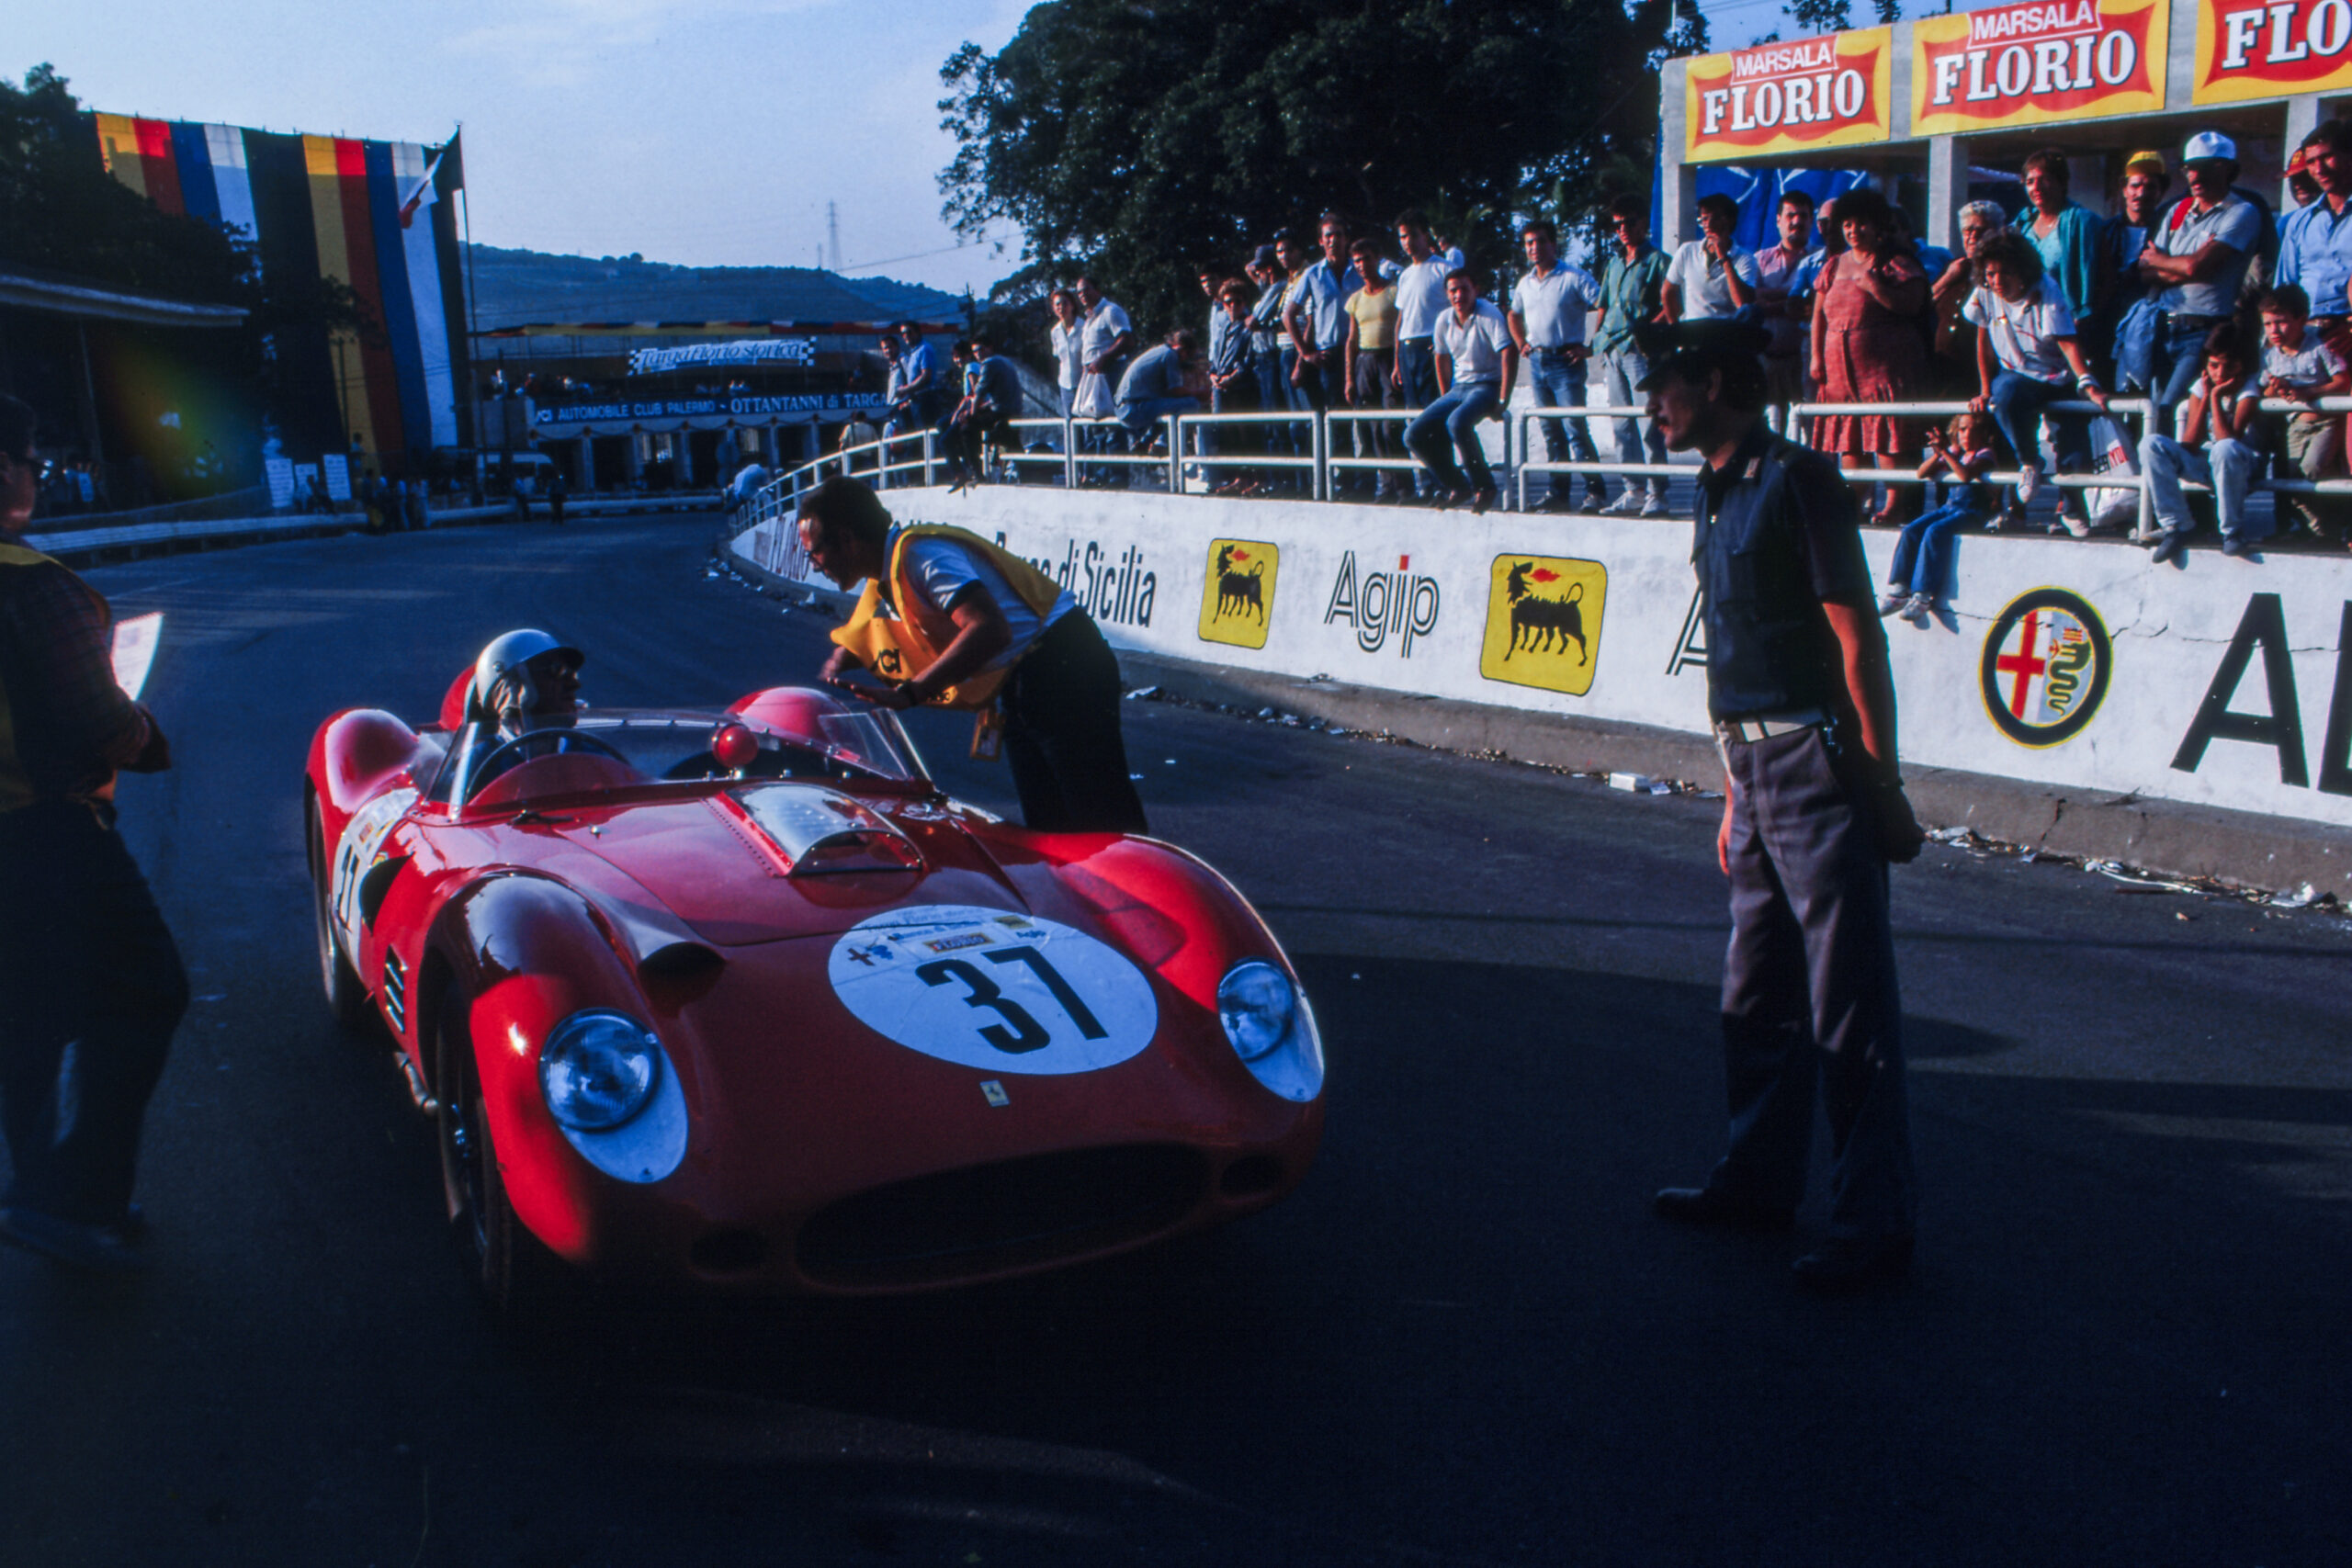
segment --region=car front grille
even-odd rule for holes
[[[830,1206],[803,1225],[797,1240],[798,1267],[812,1281],[850,1288],[907,1287],[991,1274],[1100,1251],[1153,1235],[1170,1226],[1203,1200],[1208,1182],[1207,1164],[1197,1152],[1182,1146],[1145,1145],[1069,1151],[942,1173],[866,1191]]]

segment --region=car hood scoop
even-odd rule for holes
[[[997,906],[1025,914],[1026,906],[965,832],[944,815],[910,812],[904,825],[865,802],[819,785],[782,782],[748,785],[690,800],[639,803],[595,820],[568,821],[551,829],[568,847],[623,874],[707,942],[723,947],[838,933],[890,904],[946,902]],[[594,882],[583,867],[544,863],[555,874]]]

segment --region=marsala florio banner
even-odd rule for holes
[[[2192,101],[2205,104],[2341,90],[2352,85],[2352,0],[2274,0],[2267,4],[2248,4],[2239,0],[2204,0],[2199,10]]]
[[[1921,19],[1912,26],[1911,131],[1915,136],[1964,133],[1994,128],[2151,111],[2163,106],[2168,34],[2166,0],[2030,0],[2018,4]]]
[[[1892,135],[1892,28],[1874,28],[1695,58],[1688,66],[1686,156],[1693,161],[1738,159],[1884,141]]]

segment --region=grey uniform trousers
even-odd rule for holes
[[[1724,976],[1721,1010],[1730,1118],[1730,1148],[1709,1184],[1778,1207],[1794,1208],[1803,1197],[1817,1094],[1832,1136],[1830,1229],[1835,1235],[1871,1237],[1912,1234],[1916,1203],[1886,863],[1879,849],[1875,824],[1837,772],[1829,733],[1815,727],[1755,742],[1726,740],[1723,749],[1731,784],[1732,824],[1728,848],[1733,929]]]

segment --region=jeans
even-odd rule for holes
[[[1984,522],[1984,512],[1955,500],[1934,508],[1905,524],[1896,543],[1888,580],[1890,587],[1932,597],[1951,594],[1953,583],[1954,535],[1961,529]]]
[[[2037,428],[2045,404],[2075,397],[2074,389],[2003,368],[1996,374],[1989,392],[1992,415],[2020,465],[2040,463]],[[2084,415],[2049,415],[2059,473],[2087,472],[2090,461],[2087,421]],[[2079,511],[2083,504],[2080,491],[2069,491],[2061,503],[2068,511]]]
[[[1117,406],[1118,418],[1127,426],[1134,443],[1139,447],[1147,446],[1159,436],[1162,422],[1167,416],[1199,412],[1201,406],[1200,400],[1190,395],[1170,398],[1155,398],[1120,402]]]
[[[1610,405],[1623,407],[1639,405],[1645,398],[1636,387],[1646,377],[1649,369],[1646,356],[1637,348],[1630,345],[1600,355],[1603,366],[1606,397]],[[1668,459],[1663,436],[1653,425],[1645,433],[1634,418],[1619,418],[1612,423],[1616,460],[1626,465],[1642,462],[1663,466]],[[1661,475],[1647,478],[1647,495],[1663,502],[1667,493],[1667,479]],[[1627,493],[1632,494],[1637,481],[1627,477]]]
[[[143,1113],[165,1063],[172,1036],[188,1003],[188,986],[179,953],[143,877],[118,833],[83,804],[50,800],[0,816],[0,1109],[16,1175],[5,1202],[84,1224],[119,1223],[131,1198]]]
[[[1731,818],[1726,854],[1733,929],[1724,973],[1721,1010],[1730,1119],[1729,1149],[1708,1185],[1774,1207],[1793,1209],[1802,1198],[1817,1098],[1832,1135],[1829,1228],[1833,1235],[1871,1238],[1910,1235],[1916,1202],[1887,863],[1880,852],[1867,793],[1851,789],[1827,731],[1817,726],[1756,742],[1725,741]]]
[[[1257,357],[1254,367],[1259,391],[1259,409],[1268,414],[1281,413],[1290,407],[1285,379],[1286,368],[1279,352],[1271,351]],[[1263,425],[1265,449],[1272,455],[1301,456],[1297,428],[1286,423]]]
[[[2257,463],[2254,448],[2230,437],[2213,441],[2205,452],[2195,451],[2174,438],[2152,433],[2142,439],[2141,457],[2155,522],[2165,533],[2185,535],[2194,531],[2195,522],[2187,506],[2182,486],[2184,479],[2211,486],[2216,496],[2221,533],[2229,537],[2257,539],[2269,534],[2271,525],[2267,522],[2256,527],[2247,514],[2246,501]]]
[[[2150,386],[2157,414],[2150,420],[2149,429],[2170,428],[2171,413],[2186,398],[2203,370],[2203,343],[2220,318],[2186,318],[2165,315],[2152,344]]]
[[[1532,390],[1541,407],[1584,407],[1587,399],[1588,371],[1583,361],[1573,362],[1563,350],[1532,349],[1527,361]],[[1569,457],[1578,461],[1594,461],[1598,455],[1586,419],[1548,419],[1539,422],[1549,461],[1558,462]],[[1573,487],[1573,475],[1546,475],[1546,496],[1564,503]],[[1586,496],[1605,501],[1608,492],[1601,476],[1589,472],[1582,477]]]
[[[1455,493],[1466,488],[1491,494],[1496,487],[1479,439],[1479,423],[1499,408],[1499,391],[1497,383],[1481,381],[1458,385],[1425,408],[1406,428],[1405,444],[1426,467],[1441,490]],[[1453,453],[1460,452],[1461,463],[1457,468]]]
[[[1390,354],[1384,350],[1360,350],[1355,360],[1354,403],[1360,412],[1397,408],[1397,392],[1390,381]],[[1351,422],[1355,457],[1388,459],[1394,455],[1393,427],[1385,421]],[[1398,487],[1400,476],[1385,469],[1376,471],[1375,493],[1384,497]]]
[[[1402,408],[1414,410],[1424,409],[1439,396],[1434,366],[1433,338],[1400,338],[1396,344]],[[1427,473],[1416,468],[1412,478],[1418,493],[1426,498],[1431,491],[1431,480]]]

